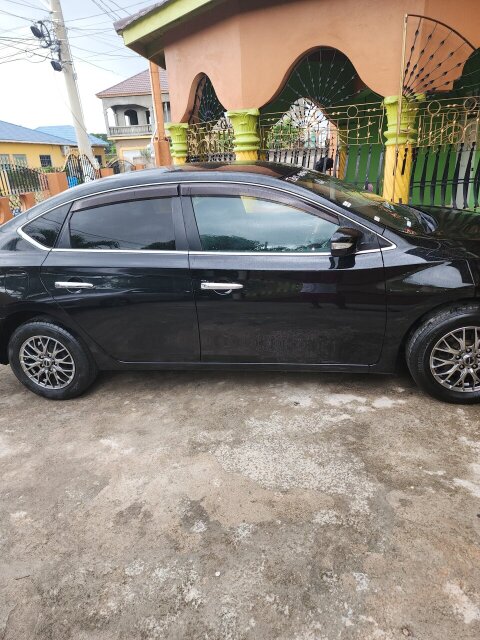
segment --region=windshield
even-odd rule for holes
[[[364,191],[348,186],[344,182],[328,176],[323,177],[316,172],[302,169],[296,173],[285,178],[287,182],[292,182],[318,194],[344,208],[350,208],[369,219],[388,228],[410,234],[422,234],[431,231],[431,226],[421,212],[407,205],[394,204],[369,191]]]

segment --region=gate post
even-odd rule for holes
[[[165,128],[171,139],[171,143],[170,147],[173,164],[180,165],[185,164],[188,154],[187,134],[189,125],[186,123],[174,123],[170,122],[165,124]]]
[[[56,195],[68,189],[67,177],[65,172],[54,172],[45,174],[46,176],[49,191],[51,196]]]
[[[0,225],[4,223],[13,218],[13,216],[10,205],[10,201],[8,197],[2,196],[0,199]]]
[[[259,157],[260,139],[258,132],[258,125],[260,112],[257,108],[236,110],[226,112],[226,116],[230,119],[234,132],[234,149],[236,160],[243,161],[257,161]]]
[[[383,103],[385,107],[387,118],[387,129],[384,134],[387,140],[385,144],[385,153],[383,197],[393,202],[407,204],[409,200],[409,189],[412,166],[412,146],[416,141],[416,130],[414,126],[419,104],[424,96],[418,96],[412,100],[397,96],[389,96],[384,99]],[[401,99],[401,112],[399,115],[399,99]],[[400,122],[397,121],[400,114]]]
[[[19,197],[21,205],[22,211],[26,211],[32,207],[36,204],[35,196],[35,192],[26,192],[19,194]]]

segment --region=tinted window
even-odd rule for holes
[[[174,230],[172,215],[172,198],[162,198],[114,203],[74,212],[70,219],[70,243],[72,248],[83,249],[170,250],[175,250]]]
[[[62,226],[69,209],[70,205],[65,205],[56,208],[37,218],[23,227],[24,233],[44,246],[50,248],[54,247],[60,232]]]
[[[286,181],[292,182],[312,191],[341,206],[349,208],[363,215],[367,218],[379,224],[395,230],[411,234],[429,232],[429,227],[419,211],[407,205],[394,204],[369,191],[363,191],[348,185],[344,182],[301,168],[297,173],[286,177]]]
[[[193,196],[192,201],[203,250],[211,251],[248,251],[271,252],[325,252],[330,250],[330,238],[338,226],[338,219],[328,214],[318,213],[309,213],[285,204],[264,199],[242,196]]]

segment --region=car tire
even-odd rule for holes
[[[430,317],[412,333],[407,342],[406,349],[406,361],[411,374],[418,386],[434,397],[446,402],[462,404],[471,404],[480,402],[480,306],[476,304],[463,304],[448,308]]]
[[[98,373],[97,367],[89,351],[78,339],[65,329],[47,320],[37,319],[23,324],[14,331],[9,341],[8,350],[10,366],[20,382],[31,391],[46,398],[54,400],[65,400],[79,396],[94,382]]]

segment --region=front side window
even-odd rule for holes
[[[0,166],[9,164],[9,154],[0,154]]]
[[[43,167],[52,167],[52,162],[51,155],[43,154],[42,153],[39,157],[40,161],[40,166]]]
[[[384,198],[369,191],[363,191],[336,179],[324,176],[306,169],[301,169],[286,177],[285,181],[297,184],[343,207],[347,207],[364,216],[371,221],[396,231],[401,231],[409,234],[429,232],[429,225],[423,213],[410,206],[391,203]]]
[[[192,196],[192,202],[202,247],[206,251],[290,252],[300,252],[304,253],[319,252],[325,253],[330,251],[330,239],[339,225],[337,217],[324,212],[309,213],[295,207],[271,200],[247,196]]]
[[[38,217],[23,227],[23,232],[36,241],[45,247],[52,249],[55,245],[66,216],[71,205],[63,205],[52,210],[43,215]]]
[[[172,198],[157,198],[152,199],[118,202],[72,212],[69,224],[70,246],[75,249],[159,250],[175,250],[175,239],[172,212]]]

